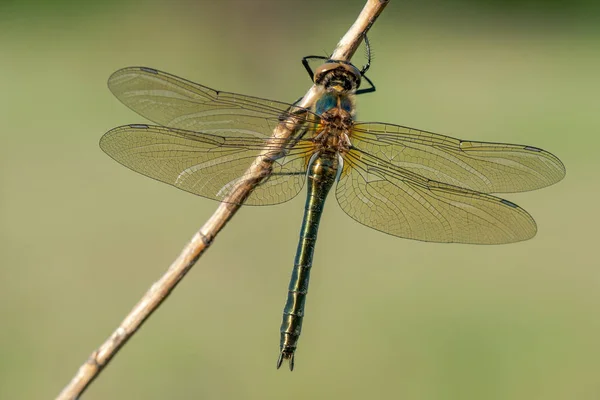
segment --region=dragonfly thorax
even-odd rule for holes
[[[316,131],[316,135],[313,139],[314,143],[322,150],[340,153],[344,153],[349,150],[351,145],[349,137],[353,124],[353,118],[351,112],[341,107],[334,107],[321,114],[321,120]]]
[[[352,116],[350,112],[339,107],[335,107],[325,112],[321,116],[321,126],[328,129],[331,133],[335,133],[341,131],[347,131],[352,128],[353,120]]]

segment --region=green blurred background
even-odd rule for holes
[[[303,195],[281,206],[242,209],[165,304],[117,356],[86,393],[85,399],[271,399],[384,399],[600,399],[600,266],[598,260],[599,195],[598,172],[600,65],[600,6],[580,1],[442,1],[408,2],[392,0],[370,33],[375,56],[370,74],[379,91],[359,98],[359,119],[403,124],[469,139],[521,143],[545,148],[561,158],[569,170],[565,181],[540,191],[505,196],[528,210],[538,221],[539,233],[532,241],[504,246],[441,245],[398,239],[361,226],[343,213],[332,196],[322,222],[304,328],[293,372],[276,369],[280,320],[302,215]],[[329,53],[363,6],[363,1],[266,1],[38,2],[0,2],[0,399],[53,399],[87,357],[106,338],[217,206],[215,202],[194,196],[135,174],[111,160],[97,147],[101,135],[114,126],[145,121],[118,102],[105,86],[111,72],[133,64],[153,67],[220,89],[291,102],[305,93],[311,82],[299,62],[303,55]]]

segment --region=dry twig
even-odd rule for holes
[[[265,150],[249,168],[250,175],[253,179],[243,180],[219,206],[215,212],[184,248],[179,256],[160,279],[154,283],[151,287],[125,318],[109,338],[96,350],[91,354],[72,379],[56,399],[74,399],[81,395],[124,344],[131,338],[144,322],[161,304],[209,246],[218,233],[232,217],[268,170],[273,160]],[[369,29],[390,0],[367,0],[366,4],[355,22],[341,39],[330,59],[349,61]],[[276,127],[273,136],[278,144],[289,137],[299,123],[294,116],[290,116]],[[313,85],[298,105],[302,107],[310,107],[316,100],[316,87]]]

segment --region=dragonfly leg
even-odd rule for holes
[[[363,37],[364,37],[364,42],[366,50],[367,62],[363,67],[360,72],[361,72],[361,76],[364,76],[368,69],[370,68],[371,62],[372,57],[370,56],[372,55],[371,50],[370,43],[368,39],[366,32]]]
[[[314,83],[314,72],[310,66],[309,64],[309,60],[318,59],[323,60],[327,60],[330,58],[328,57],[323,56],[309,55],[311,56],[306,56],[302,58],[302,63],[309,75],[311,79]]]
[[[270,175],[271,176],[289,176],[302,175],[306,175],[306,172],[299,171],[295,171],[293,172],[275,172]]]
[[[374,84],[367,76],[363,75],[363,79],[366,80],[370,87],[368,87],[357,90],[355,94],[358,95],[367,93],[371,93],[376,91],[376,88]]]

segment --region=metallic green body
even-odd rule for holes
[[[326,198],[337,177],[339,165],[339,157],[337,153],[330,151],[324,151],[312,159],[308,169],[307,182],[308,190],[304,216],[300,233],[300,237],[288,291],[287,300],[283,312],[283,318],[281,326],[280,355],[277,365],[279,369],[284,359],[289,359],[290,370],[293,370],[294,362],[294,354],[301,331],[305,304],[318,229]]]

